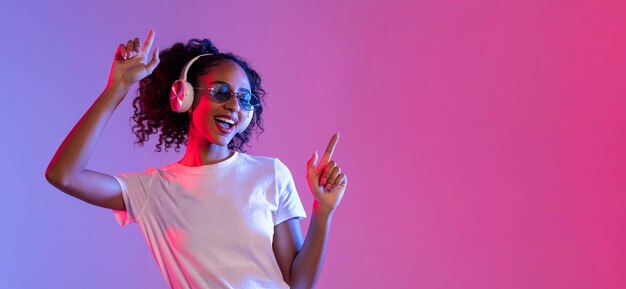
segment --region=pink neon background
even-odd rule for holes
[[[104,87],[115,47],[135,35],[143,39],[151,26],[157,29],[156,45],[162,48],[191,37],[210,37],[221,49],[243,55],[260,71],[269,94],[265,131],[250,153],[279,157],[291,170],[308,213],[313,203],[304,178],[304,164],[314,150],[322,150],[334,130],[342,131],[335,158],[350,175],[349,189],[334,218],[326,264],[317,288],[626,288],[626,137],[625,133],[626,1],[407,1],[190,1],[176,5],[174,1],[115,1],[5,1],[0,4],[0,60],[3,108],[0,124],[2,143],[0,234],[0,288],[165,288],[165,284],[137,227],[118,228],[110,211],[87,205],[52,188],[44,179],[44,169],[63,138]],[[133,148],[128,119],[131,114],[130,95],[112,118],[88,167],[112,174],[158,166],[177,160],[181,155],[152,153],[152,146]]]

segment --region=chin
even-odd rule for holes
[[[222,135],[218,135],[214,140],[215,140],[214,144],[220,146],[228,146],[228,144],[232,141],[233,137],[227,137]]]

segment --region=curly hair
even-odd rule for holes
[[[131,118],[135,123],[132,130],[136,137],[135,143],[141,146],[149,140],[150,135],[156,134],[160,131],[159,140],[155,150],[160,153],[164,145],[166,152],[173,144],[175,152],[179,152],[181,144],[187,145],[187,136],[189,128],[190,116],[186,113],[178,113],[170,110],[169,96],[172,83],[178,79],[185,64],[195,57],[201,54],[214,54],[199,58],[188,71],[187,79],[195,88],[199,76],[205,75],[212,66],[217,65],[220,61],[229,60],[235,62],[245,71],[251,86],[251,92],[260,99],[260,105],[254,111],[253,118],[245,131],[236,134],[228,145],[228,149],[245,152],[244,144],[249,147],[248,141],[253,133],[258,137],[263,131],[262,116],[265,92],[261,85],[261,79],[258,73],[242,58],[231,53],[220,53],[209,39],[190,39],[187,44],[179,42],[159,53],[160,63],[151,75],[141,80],[137,91],[137,95],[133,101],[134,114]]]

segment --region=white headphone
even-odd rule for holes
[[[209,56],[214,54],[201,54],[190,60],[183,68],[180,75],[180,78],[173,83],[170,94],[170,105],[172,110],[180,113],[188,111],[193,103],[194,95],[194,89],[191,83],[187,82],[187,73],[193,63],[198,59],[203,56]]]
[[[187,112],[192,105],[194,98],[194,89],[191,83],[187,82],[187,73],[193,63],[200,57],[214,55],[212,54],[201,54],[190,60],[183,68],[180,75],[180,78],[173,83],[170,94],[170,106],[173,111],[180,113]],[[243,123],[237,133],[244,131],[248,126],[252,119],[253,111],[248,111],[244,119],[239,121]]]

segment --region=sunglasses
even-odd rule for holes
[[[232,97],[236,97],[240,105],[244,110],[249,111],[253,110],[258,107],[259,107],[260,103],[258,97],[250,92],[246,91],[234,92],[228,83],[218,82],[213,82],[210,87],[206,88],[194,88],[201,90],[207,90],[213,99],[214,100],[219,103],[223,103],[229,101]]]

